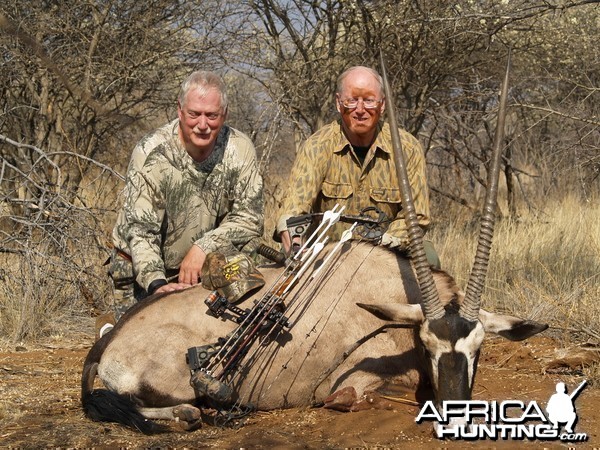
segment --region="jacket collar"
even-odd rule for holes
[[[390,142],[390,136],[389,125],[386,123],[379,122],[377,126],[377,131],[376,136],[371,148],[374,146],[384,152],[390,154],[392,153],[392,149],[386,146],[385,142]],[[337,120],[335,123],[339,131],[339,138],[338,142],[333,149],[334,153],[339,153],[343,151],[347,146],[351,146],[351,144],[344,133],[341,124],[341,120]]]

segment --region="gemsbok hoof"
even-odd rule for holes
[[[357,394],[355,389],[351,386],[339,390],[335,392],[328,397],[324,401],[324,408],[331,409],[344,412],[349,412],[357,399]]]
[[[191,405],[186,404],[184,405],[180,405],[174,408],[173,409],[173,415],[178,423],[178,426],[185,431],[193,431],[198,429],[202,427],[201,410]]]

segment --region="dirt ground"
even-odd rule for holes
[[[401,402],[395,402],[397,408],[388,411],[374,410],[352,413],[342,413],[316,408],[254,413],[240,429],[223,429],[207,425],[194,432],[175,431],[157,436],[146,436],[115,424],[90,422],[83,414],[79,400],[80,374],[84,358],[92,343],[91,338],[83,336],[78,343],[57,339],[50,345],[32,347],[16,346],[0,351],[0,446],[26,448],[54,447],[137,448],[165,448],[271,449],[412,448],[600,448],[600,390],[595,386],[587,386],[577,398],[575,404],[579,418],[575,431],[587,433],[588,442],[567,445],[556,441],[443,441],[433,438],[430,423],[417,425],[414,420],[420,408]],[[535,400],[544,408],[558,381],[565,381],[570,392],[584,379],[575,361],[557,360],[558,343],[547,337],[536,337],[520,344],[488,336],[482,351],[474,395],[475,399],[492,400],[518,399],[527,402]]]

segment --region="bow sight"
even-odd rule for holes
[[[234,321],[240,325],[246,321],[253,321],[254,317],[268,307],[274,295],[270,293],[261,299],[259,302],[255,301],[255,307],[251,309],[241,309],[230,302],[224,297],[219,295],[217,291],[213,291],[204,301],[209,310],[209,314],[217,318],[222,317],[227,310],[234,315],[226,318]],[[266,316],[262,318],[264,327],[276,324],[288,328],[289,324],[288,320],[282,313],[283,307],[283,303],[277,299],[274,304],[275,308],[270,308]]]

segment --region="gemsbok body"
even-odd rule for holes
[[[457,314],[464,296],[448,273],[435,271],[433,275],[444,313],[441,318],[431,321],[425,319],[420,303],[421,296],[410,261],[386,249],[364,243],[351,245],[340,257],[334,272],[313,292],[307,293],[300,309],[289,314],[292,323],[289,331],[283,330],[275,341],[264,345],[235,387],[241,400],[261,410],[295,407],[322,403],[337,409],[353,410],[363,407],[364,395],[388,382],[415,389],[430,382],[439,399],[470,399],[478,354],[486,330],[496,332],[510,339],[522,339],[543,330],[543,326],[512,317],[480,312],[480,321],[467,321]],[[117,421],[150,432],[154,426],[142,418],[178,419],[195,423],[200,416],[185,356],[189,347],[216,343],[218,338],[227,336],[236,326],[234,322],[209,316],[203,300],[211,293],[199,286],[180,292],[151,298],[137,305],[121,318],[113,330],[94,344],[85,361],[82,380],[82,398],[85,411],[91,419]],[[264,290],[281,274],[282,268],[261,269],[267,280]],[[108,390],[92,390],[96,372]],[[344,394],[336,398],[336,391]]]
[[[471,398],[479,353],[486,332],[493,332],[512,340],[525,339],[546,329],[547,325],[482,310],[480,306],[492,237],[508,72],[507,68],[501,100],[494,153],[475,264],[465,294],[447,273],[430,269],[427,263],[401,156],[399,137],[395,137],[396,161],[411,244],[411,259],[388,249],[362,242],[348,241],[330,265],[314,281],[309,278],[327,255],[327,250],[311,266],[287,297],[284,311],[290,324],[264,340],[254,342],[231,384],[239,404],[265,410],[320,404],[340,410],[354,410],[376,405],[371,393],[390,383],[416,390],[429,385],[437,402]],[[148,433],[163,429],[148,419],[177,419],[192,429],[199,424],[203,405],[190,384],[190,369],[185,361],[188,348],[212,344],[229,335],[237,326],[233,321],[209,316],[204,301],[211,293],[200,286],[175,293],[154,296],[138,304],[124,315],[112,331],[95,343],[85,361],[82,377],[82,403],[87,416],[94,420],[116,421]],[[261,268],[266,280],[265,287],[239,306],[244,308],[263,295],[276,281],[284,269],[280,267]],[[388,102],[388,112],[392,131],[397,130],[392,104]],[[101,379],[106,389],[93,389],[96,376]],[[387,98],[391,99],[384,69],[383,73]]]

